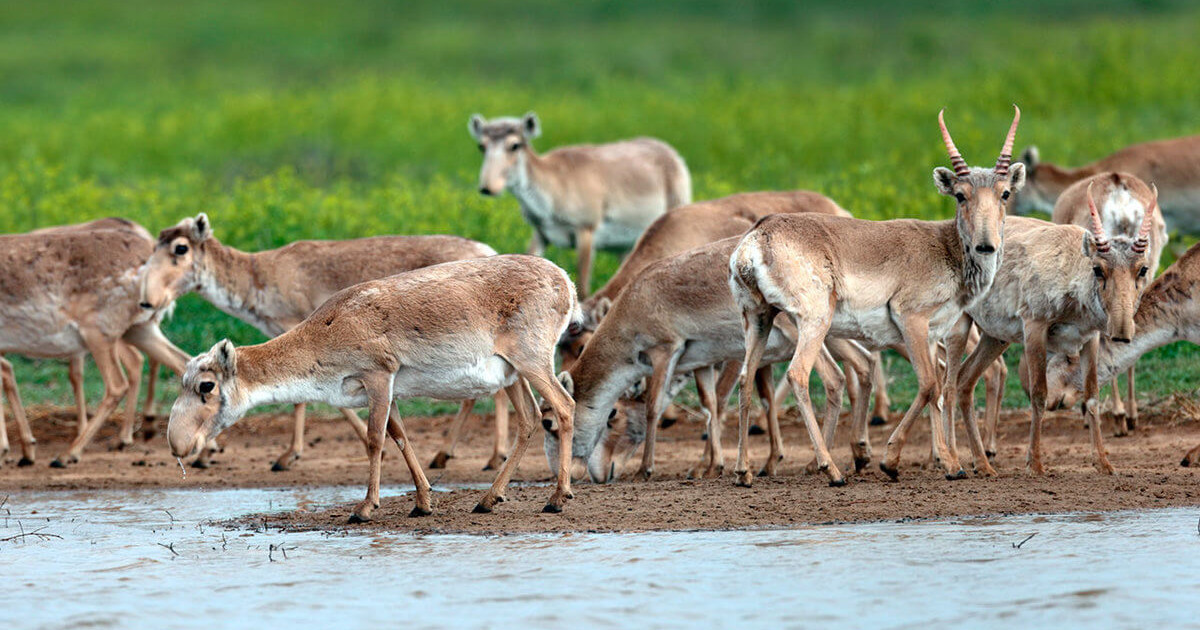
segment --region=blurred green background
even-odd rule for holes
[[[465,128],[469,114],[514,115],[536,109],[545,128],[537,148],[653,134],[676,146],[691,167],[697,201],[747,190],[807,188],[828,194],[861,218],[950,218],[954,209],[932,186],[930,170],[947,162],[934,119],[941,107],[967,160],[984,165],[994,160],[1016,102],[1025,112],[1016,145],[1038,144],[1044,160],[1075,166],[1134,142],[1195,133],[1200,115],[1200,6],[1170,1],[954,2],[551,2],[357,2],[239,1],[179,3],[135,0],[81,2],[5,2],[0,5],[0,231],[12,232],[115,215],[137,220],[153,232],[205,210],[223,242],[254,251],[305,238],[345,238],[394,233],[454,233],[485,241],[504,253],[522,251],[530,235],[511,196],[490,200],[475,193],[479,154]],[[262,341],[262,335],[191,296],[182,300],[166,331],[185,351],[200,352],[224,336],[242,344]],[[1138,383],[1151,398],[1192,386],[1196,353],[1178,345],[1153,354]],[[18,360],[18,377],[27,401],[69,405],[69,390],[61,362]],[[893,361],[893,403],[900,409],[911,401],[912,372],[904,362]],[[598,282],[615,270],[619,257],[601,255]],[[573,253],[551,248],[549,256],[573,271]],[[1026,404],[1013,376],[1007,403]],[[100,390],[94,369],[88,372],[93,405]],[[415,405],[410,412],[442,411],[451,407]],[[174,399],[170,383],[161,400]]]

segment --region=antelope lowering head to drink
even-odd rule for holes
[[[142,280],[142,303],[145,308],[161,309],[188,292],[196,291],[222,311],[252,325],[271,338],[296,326],[334,293],[351,285],[445,262],[491,256],[497,252],[485,244],[455,236],[386,236],[336,241],[297,241],[279,249],[248,253],[221,243],[213,234],[212,222],[203,212],[194,218],[187,218],[161,232]],[[304,446],[305,405],[295,405],[292,445],[272,465],[274,471],[286,470],[301,457]],[[507,426],[507,400],[497,400],[497,438],[490,466],[497,466],[505,458]],[[365,444],[367,428],[351,409],[340,410]],[[454,426],[459,430],[474,401],[465,401]],[[452,434],[449,439],[452,445],[458,436]]]
[[[628,249],[648,226],[667,210],[691,203],[691,178],[685,162],[672,147],[654,138],[640,138],[604,144],[564,146],[540,155],[533,150],[531,142],[541,134],[540,120],[532,111],[520,118],[505,117],[487,120],[477,113],[470,118],[468,128],[483,155],[479,181],[480,194],[496,197],[508,189],[519,202],[524,219],[534,228],[527,254],[542,255],[546,242],[561,248],[577,248],[579,264],[577,282],[579,297],[587,297],[595,248]]]
[[[1065,168],[1041,161],[1038,147],[1031,146],[1022,153],[1020,159],[1026,166],[1029,183],[1017,197],[1014,209],[1019,213],[1027,213],[1032,210],[1052,212],[1060,195],[1077,182],[1098,174],[1112,172],[1128,173],[1146,182],[1154,182],[1160,191],[1159,205],[1161,213],[1171,228],[1190,234],[1200,234],[1200,135],[1155,141],[1132,145],[1094,162],[1077,168]]]
[[[1011,152],[1019,119],[1018,109],[994,168],[971,168],[959,153],[940,113],[939,127],[954,169],[934,168],[933,179],[939,193],[956,199],[956,219],[938,222],[909,220],[869,221],[811,214],[774,215],[762,219],[741,241],[729,261],[729,283],[743,316],[746,353],[743,366],[759,365],[777,314],[783,313],[793,321],[799,338],[787,373],[803,420],[814,443],[819,465],[835,482],[840,476],[821,437],[809,396],[809,375],[827,336],[856,340],[872,350],[903,344],[917,373],[919,391],[912,404],[889,440],[884,473],[897,477],[900,452],[915,419],[929,402],[936,453],[948,479],[965,477],[956,456],[949,450],[941,420],[941,385],[930,348],[953,328],[965,310],[987,294],[1003,257],[1005,208],[1011,195],[1024,184],[1024,165],[1011,163]],[[751,404],[752,370],[743,367],[739,443],[746,444]],[[748,485],[752,479],[745,448],[740,446],[735,472],[738,483]]]
[[[402,425],[393,399],[419,396],[450,400],[474,399],[507,388],[521,425],[512,457],[504,463],[495,482],[475,509],[485,513],[504,498],[504,491],[536,427],[530,386],[545,398],[556,412],[559,431],[570,441],[574,404],[553,375],[555,343],[577,312],[576,298],[567,274],[552,263],[537,257],[507,255],[445,263],[355,285],[336,293],[299,325],[263,344],[239,348],[224,340],[188,363],[179,397],[173,405],[167,436],[173,454],[182,458],[244,416],[249,409],[261,404],[323,402],[340,407],[368,407],[369,474],[367,496],[354,510],[350,521],[367,521],[379,503],[380,466],[385,429],[400,446],[417,488],[414,516],[431,513],[430,488]],[[558,483],[545,511],[559,511],[571,495],[568,452],[557,466]],[[389,406],[395,415],[389,424]]]

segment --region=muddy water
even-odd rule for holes
[[[0,623],[9,627],[212,627],[287,624],[319,626],[377,623],[408,627],[526,625],[704,627],[746,624],[791,627],[835,623],[874,627],[911,627],[936,622],[991,626],[1083,624],[1124,627],[1195,624],[1200,598],[1200,540],[1195,509],[828,526],[772,531],[476,537],[258,532],[217,528],[206,521],[251,513],[359,499],[359,487],[316,490],[165,490],[13,494],[0,510],[0,539],[35,531],[55,537],[32,536],[0,542]]]

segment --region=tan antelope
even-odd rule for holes
[[[1135,337],[1134,317],[1142,291],[1149,279],[1148,252],[1154,212],[1153,195],[1135,239],[1122,234],[1107,236],[1090,189],[1084,192],[1091,219],[1090,227],[1054,224],[1030,218],[1012,217],[1005,228],[1005,259],[995,277],[990,293],[966,311],[983,336],[960,370],[952,369],[948,381],[958,383],[956,397],[964,417],[977,472],[991,477],[997,473],[987,460],[974,416],[973,391],[981,372],[1001,356],[1010,343],[1023,343],[1031,404],[1031,426],[1027,467],[1036,476],[1046,473],[1041,456],[1041,424],[1047,405],[1047,354],[1080,355],[1088,366],[1085,385],[1086,397],[1090,402],[1098,394],[1096,354],[1100,336],[1126,345]],[[1103,445],[1096,404],[1090,403],[1088,411],[1097,469],[1111,475],[1114,471]],[[957,366],[962,349],[949,341],[950,366]]]
[[[297,241],[279,249],[247,253],[224,244],[214,237],[210,219],[203,213],[161,231],[145,273],[141,300],[147,308],[162,309],[182,295],[195,291],[226,313],[250,324],[272,338],[299,324],[331,295],[348,286],[443,262],[491,256],[497,252],[485,244],[455,236],[387,236],[337,241]],[[297,404],[294,409],[294,430],[290,447],[273,463],[272,471],[286,470],[302,456],[304,445],[305,404]],[[507,400],[497,399],[497,436],[489,467],[496,467],[504,460],[507,446]],[[442,465],[448,459],[474,401],[464,401],[448,438],[449,444],[437,459]],[[366,427],[352,409],[339,410],[366,444]]]
[[[710,462],[704,476],[719,476],[724,468],[720,418],[721,396],[729,395],[729,387],[720,392],[715,382],[715,365],[730,361],[737,363],[744,355],[740,312],[727,289],[728,258],[740,240],[735,236],[651,263],[627,286],[584,349],[582,356],[560,378],[576,400],[575,436],[571,448],[572,456],[587,459],[589,475],[597,482],[609,481],[616,473],[612,458],[627,427],[611,426],[618,400],[643,379],[647,379],[642,418],[631,421],[635,433],[646,437],[639,477],[648,479],[653,472],[655,437],[659,417],[671,397],[666,392],[675,374],[693,374],[707,418],[709,442],[705,452]],[[772,329],[766,355],[748,371],[757,376],[749,386],[766,400],[771,453],[763,474],[772,474],[783,455],[770,364],[791,355],[795,334],[789,334],[787,321],[783,328]],[[835,427],[845,380],[832,357],[826,354],[817,366],[828,394],[826,426]],[[870,354],[864,351],[848,357],[868,395],[872,370]],[[547,418],[546,453],[551,463],[560,457],[560,441]],[[857,394],[856,417],[861,417],[861,433],[866,433],[866,398]],[[866,454],[855,448],[856,458]]]
[[[1135,332],[1130,343],[1115,343],[1104,339],[1100,340],[1096,363],[1097,379],[1102,382],[1133,366],[1140,357],[1157,348],[1179,341],[1200,344],[1200,275],[1200,245],[1194,245],[1145,289],[1133,320]],[[1048,400],[1050,405],[1069,407],[1079,400],[1089,400],[1084,393],[1086,372],[1077,359],[1060,354],[1051,360],[1048,370]],[[1200,446],[1188,453],[1181,463],[1186,467],[1200,462]]]
[[[741,193],[718,199],[694,203],[671,210],[654,221],[646,230],[615,273],[603,287],[581,302],[584,318],[581,324],[570,329],[559,347],[565,370],[577,359],[585,344],[626,285],[633,281],[646,267],[657,260],[727,238],[743,235],[761,218],[774,214],[809,212],[847,217],[851,215],[830,198],[810,190]],[[887,415],[889,403],[886,392],[886,381],[877,356],[877,369],[873,377],[876,393],[873,422],[882,424]]]
[[[747,394],[755,366],[761,362],[776,315],[783,313],[793,321],[799,339],[787,373],[804,423],[816,450],[818,463],[834,485],[843,482],[820,433],[809,396],[809,375],[828,336],[857,340],[872,351],[904,344],[918,377],[919,392],[890,439],[882,471],[896,479],[900,453],[914,421],[928,402],[937,457],[949,480],[965,477],[956,455],[949,450],[941,418],[943,394],[931,348],[953,328],[965,310],[987,294],[1002,257],[1005,207],[1012,192],[1022,187],[1025,173],[1022,163],[1009,165],[1020,113],[1017,109],[995,168],[971,168],[958,152],[939,112],[939,127],[954,170],[938,166],[932,174],[939,193],[956,198],[956,219],[948,221],[891,220],[878,222],[810,214],[776,215],[764,218],[744,236],[730,259],[730,286],[743,315],[746,354],[743,365],[736,482],[748,486],[751,481],[747,451],[748,418],[754,399]]]
[[[180,372],[187,356],[164,337],[158,327],[160,312],[144,311],[138,304],[139,271],[152,250],[152,241],[131,224],[117,228],[88,229],[82,226],[0,237],[0,260],[7,272],[0,281],[0,354],[16,353],[34,357],[69,359],[74,364],[72,377],[84,421],[67,452],[50,464],[58,468],[79,461],[83,450],[132,388],[122,369],[122,359],[131,360],[126,343],[146,352],[152,359]],[[19,397],[11,364],[0,358],[0,371],[21,437],[23,465],[35,462],[35,442]],[[88,422],[81,394],[81,358],[87,352],[93,356],[106,390],[93,418]],[[119,444],[131,444],[135,418],[131,404],[119,432]],[[131,380],[140,384],[141,356],[126,365]],[[0,416],[0,450],[7,449],[7,436]]]
[[[500,501],[536,427],[530,385],[555,409],[560,433],[570,440],[574,403],[553,375],[555,344],[577,313],[576,295],[566,272],[545,259],[518,254],[444,263],[354,285],[333,295],[301,323],[266,343],[236,349],[226,340],[188,363],[179,397],[172,408],[167,435],[173,454],[183,458],[242,417],[250,408],[264,404],[322,402],[339,407],[368,407],[369,478],[366,498],[354,508],[350,522],[367,521],[378,506],[382,450],[385,430],[400,446],[416,487],[415,516],[432,513],[430,488],[402,425],[394,399],[418,396],[450,400],[475,399],[506,387],[520,423],[516,444],[493,484],[476,507],[476,512],[488,512]],[[557,512],[571,496],[569,458],[566,453],[557,466],[558,482],[545,510]]]
[[[498,196],[507,188],[519,202],[524,219],[534,228],[527,254],[542,255],[546,243],[565,248],[576,248],[578,255],[577,287],[581,299],[588,296],[594,252],[600,248],[628,249],[646,228],[667,210],[691,203],[691,178],[685,162],[673,148],[658,139],[641,138],[605,144],[564,146],[539,156],[530,143],[541,134],[540,122],[532,111],[521,118],[504,117],[487,120],[477,113],[470,118],[468,128],[484,156],[479,179],[479,190],[482,195]]]
[[[1155,183],[1160,192],[1159,205],[1161,213],[1172,228],[1190,234],[1200,234],[1200,134],[1181,138],[1162,140],[1132,145],[1090,164],[1072,169],[1041,162],[1037,147],[1031,146],[1022,153],[1020,159],[1026,166],[1029,183],[1017,198],[1014,210],[1023,214],[1035,209],[1049,213],[1053,211],[1058,197],[1074,183],[1097,174],[1109,172],[1129,173],[1145,181]]]
[[[1056,223],[1069,223],[1085,227],[1091,227],[1089,206],[1085,198],[1088,188],[1092,186],[1101,221],[1108,235],[1124,234],[1130,238],[1136,238],[1148,208],[1154,200],[1154,192],[1142,180],[1131,174],[1110,172],[1092,176],[1075,183],[1062,194],[1055,205],[1052,220]],[[1131,366],[1127,373],[1127,402],[1122,401],[1117,381],[1113,379],[1111,385],[1115,434],[1121,437],[1136,427],[1138,413],[1135,392],[1135,371]],[[1160,213],[1154,213],[1146,255],[1150,278],[1156,274],[1168,239],[1167,227]]]

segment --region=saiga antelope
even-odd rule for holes
[[[581,299],[588,296],[595,249],[604,248],[625,249],[631,247],[646,227],[667,210],[691,203],[691,178],[685,162],[673,148],[658,139],[640,138],[605,144],[565,146],[540,155],[533,150],[531,142],[541,134],[540,122],[532,111],[521,118],[504,117],[487,120],[477,113],[470,118],[468,128],[483,155],[478,187],[482,195],[498,196],[507,188],[519,202],[524,219],[534,228],[527,254],[542,255],[546,242],[558,247],[578,249],[577,288]]]
[[[657,420],[671,397],[666,392],[675,374],[693,374],[708,421],[709,443],[705,452],[710,458],[705,476],[719,475],[725,466],[721,448],[720,399],[713,366],[728,361],[736,363],[745,355],[739,311],[727,289],[727,264],[739,238],[735,236],[651,263],[626,287],[585,348],[579,360],[559,377],[576,401],[575,437],[570,449],[573,456],[587,459],[589,475],[598,483],[612,479],[615,469],[611,459],[625,427],[610,426],[619,398],[644,378],[648,380],[640,425],[644,426],[645,444],[639,478],[652,476]],[[771,451],[764,474],[772,474],[782,455],[770,364],[790,356],[795,342],[786,321],[783,328],[772,329],[768,349],[762,360],[746,370],[757,376],[749,386],[767,401]],[[826,426],[832,428],[841,409],[843,375],[829,355],[817,364],[828,395]],[[866,397],[870,390],[871,356],[865,350],[849,358],[866,393],[855,396],[855,414],[866,432]],[[561,442],[555,433],[551,419],[547,418],[546,453],[551,463],[560,457]],[[855,448],[856,459],[865,455]]]
[[[1091,227],[1090,209],[1085,197],[1088,187],[1093,187],[1100,218],[1106,233],[1110,235],[1124,234],[1132,239],[1136,239],[1147,209],[1153,201],[1154,194],[1147,184],[1130,173],[1102,173],[1081,180],[1070,187],[1058,198],[1052,215],[1054,223],[1069,223],[1085,227]],[[1113,378],[1111,385],[1115,434],[1121,437],[1136,427],[1138,413],[1135,392],[1135,369],[1131,366],[1127,373],[1127,402],[1122,401],[1117,380]],[[1156,274],[1168,239],[1167,227],[1160,213],[1154,213],[1146,255],[1150,279]]]
[[[147,308],[161,309],[182,295],[195,290],[224,312],[252,325],[271,338],[297,325],[330,296],[353,284],[448,261],[493,256],[496,252],[485,244],[455,236],[388,236],[338,241],[298,241],[278,249],[252,253],[243,252],[220,242],[213,234],[211,222],[204,212],[161,231],[143,279],[142,302]],[[290,447],[273,463],[272,471],[286,470],[301,457],[304,446],[305,404],[297,404],[294,409],[294,429]],[[499,396],[496,402],[496,439],[489,468],[497,466],[504,460],[507,446],[507,401]],[[475,401],[463,401],[448,438],[448,445],[435,462],[444,465]],[[353,410],[342,408],[342,414],[366,444],[366,427]]]
[[[88,230],[79,227],[0,237],[0,260],[7,272],[0,280],[0,319],[6,324],[0,328],[0,354],[15,353],[29,356],[77,360],[86,353],[92,354],[106,389],[93,418],[82,427],[66,453],[53,461],[51,466],[60,467],[75,462],[132,387],[121,369],[122,344],[131,344],[176,371],[181,371],[187,356],[163,337],[156,320],[161,313],[144,311],[138,307],[138,272],[151,251],[152,242],[133,228]],[[4,387],[9,397],[22,440],[23,463],[35,461],[35,443],[22,406],[10,363],[0,359]],[[119,436],[122,444],[132,443],[133,412],[125,417]],[[140,359],[135,369],[131,365],[129,377],[140,381]]]
[[[1045,474],[1041,456],[1041,424],[1047,401],[1047,353],[1071,355],[1080,354],[1087,371],[1085,386],[1089,420],[1098,471],[1110,474],[1114,472],[1104,449],[1095,398],[1098,393],[1096,357],[1100,334],[1117,343],[1129,343],[1135,336],[1134,316],[1141,293],[1149,279],[1148,250],[1154,212],[1153,195],[1135,239],[1122,234],[1107,236],[1091,191],[1084,192],[1091,220],[1089,228],[1055,224],[1023,217],[1011,217],[1005,229],[1006,256],[994,279],[991,291],[966,311],[983,336],[960,370],[951,368],[948,380],[957,383],[956,397],[966,424],[977,471],[990,477],[996,474],[986,457],[974,416],[973,392],[981,372],[999,358],[1010,343],[1023,343],[1031,404],[1031,425],[1027,467],[1035,475]],[[948,344],[951,367],[956,369],[961,352],[961,338],[955,335]]]
[[[369,478],[366,498],[355,507],[350,522],[366,521],[378,506],[382,450],[385,431],[399,444],[416,486],[415,516],[432,513],[430,488],[402,425],[393,399],[419,396],[450,400],[475,399],[506,387],[520,423],[516,444],[492,486],[475,508],[485,513],[504,498],[504,491],[536,428],[530,385],[555,409],[560,433],[570,440],[574,403],[553,375],[555,344],[577,313],[575,293],[566,272],[541,257],[507,255],[445,263],[351,286],[335,294],[298,325],[266,343],[236,349],[226,339],[187,364],[180,395],[172,407],[167,436],[173,455],[184,457],[242,417],[251,408],[261,404],[323,402],[339,407],[368,407]],[[558,483],[544,511],[558,512],[571,495],[569,452],[557,465]]]
[[[1145,181],[1156,184],[1160,192],[1159,205],[1161,213],[1172,228],[1190,234],[1200,234],[1200,134],[1181,138],[1162,140],[1132,145],[1090,164],[1072,169],[1041,162],[1038,149],[1032,145],[1023,152],[1019,160],[1026,164],[1028,184],[1023,192],[1018,196],[1014,207],[1017,212],[1024,214],[1033,209],[1051,212],[1059,196],[1074,183],[1100,173],[1109,172],[1129,173]]]
[[[1020,117],[1018,108],[994,169],[970,168],[958,152],[939,112],[939,127],[954,170],[938,166],[932,174],[938,191],[957,200],[955,220],[935,222],[900,219],[880,222],[807,214],[770,216],[761,220],[741,241],[730,260],[730,286],[743,314],[746,355],[743,364],[739,430],[739,452],[735,472],[739,485],[752,482],[747,455],[748,418],[753,401],[747,388],[753,384],[753,369],[761,361],[775,317],[782,312],[793,321],[799,336],[788,374],[801,416],[816,449],[818,463],[834,485],[843,482],[820,434],[809,396],[809,375],[828,336],[857,340],[873,351],[903,343],[917,373],[919,392],[891,436],[882,470],[894,479],[898,474],[899,454],[916,418],[928,402],[937,457],[949,480],[965,477],[956,455],[949,450],[941,421],[942,391],[930,347],[947,334],[967,309],[987,293],[1002,259],[1005,206],[1012,192],[1024,185],[1024,165],[1011,163],[1011,150]]]

